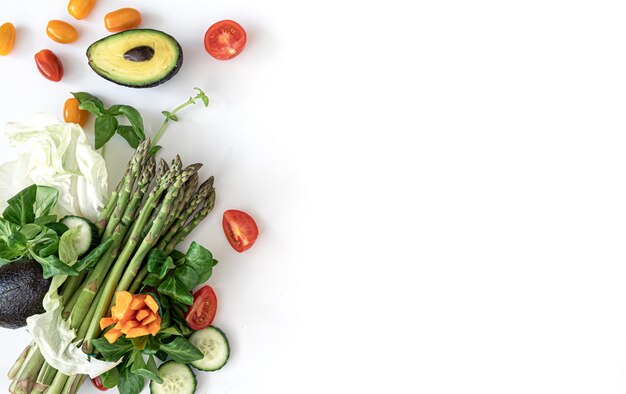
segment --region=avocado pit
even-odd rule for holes
[[[139,46],[129,50],[124,54],[124,58],[129,61],[136,62],[143,62],[148,61],[153,58],[155,53],[154,49],[148,46]]]

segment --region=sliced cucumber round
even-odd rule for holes
[[[98,230],[94,223],[87,219],[76,216],[65,216],[60,222],[66,225],[68,229],[79,228],[79,233],[76,239],[75,247],[79,257],[82,257],[94,247],[98,245],[99,241]]]
[[[204,354],[204,358],[190,363],[196,368],[203,371],[215,371],[221,369],[228,361],[230,353],[230,348],[228,340],[224,333],[217,327],[211,326],[207,328],[193,333],[188,340]]]
[[[158,370],[163,381],[162,385],[151,380],[150,387],[150,392],[153,394],[194,394],[196,389],[197,381],[195,375],[189,366],[172,361],[170,361],[163,364]]]

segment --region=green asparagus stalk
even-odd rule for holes
[[[69,377],[66,375],[59,372],[58,372],[55,377],[52,383],[46,392],[46,394],[61,394],[62,391]]]
[[[112,234],[125,211],[137,177],[148,156],[148,152],[150,148],[150,140],[146,138],[138,147],[130,163],[131,169],[126,175],[124,181],[124,185],[121,192],[119,194],[117,203],[111,215],[108,223],[103,235],[103,240],[108,239]]]
[[[177,215],[177,218],[159,243],[157,247],[163,250],[178,232],[192,216],[201,204],[204,204],[213,189],[214,177],[211,177],[202,184],[192,199],[183,211]]]
[[[109,269],[111,264],[116,256],[116,252],[120,247],[126,231],[132,224],[137,212],[154,176],[155,164],[155,158],[151,157],[144,168],[138,181],[138,187],[135,191],[129,204],[115,231],[110,238],[113,240],[114,246],[110,254],[106,253],[90,275],[88,283],[82,290],[76,302],[77,307],[72,309],[70,320],[70,325],[76,329],[81,324],[88,313],[95,296],[102,284]]]
[[[37,394],[45,392],[50,385],[52,383],[57,372],[52,366],[45,362],[42,367],[37,378],[35,385],[31,394]]]
[[[15,379],[17,383],[14,390],[13,394],[29,394],[34,386],[42,366],[45,361],[43,356],[39,350],[35,349],[34,351],[30,352],[25,362],[25,366],[16,379]]]
[[[17,360],[9,371],[8,376],[9,380],[12,380],[16,378],[20,372],[24,363],[32,349],[33,344],[29,344],[25,349],[20,355]]]
[[[178,231],[169,242],[164,249],[165,254],[168,255],[172,252],[177,245],[184,241],[184,240],[199,224],[212,210],[214,206],[215,202],[215,191],[213,188],[210,193],[209,198],[200,211],[196,212],[190,222],[187,223],[181,228]]]

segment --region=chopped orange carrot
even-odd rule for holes
[[[105,317],[100,320],[100,328],[103,330],[107,327],[116,323],[117,321],[117,320],[111,317]]]
[[[121,331],[124,333],[126,333],[131,329],[136,327],[139,326],[139,322],[138,322],[134,320],[129,320],[123,324],[123,327]]]
[[[131,304],[130,305],[130,309],[135,310],[139,310],[143,309],[146,305],[146,295],[139,295],[135,296]]]
[[[147,305],[154,313],[158,313],[159,309],[159,306],[155,299],[151,296],[147,296],[145,299],[146,306]]]
[[[156,314],[152,313],[150,313],[150,315],[146,318],[142,320],[142,325],[146,326],[153,322],[157,320]]]
[[[151,314],[152,313],[148,310],[145,309],[138,311],[136,315],[136,319],[139,321],[141,321],[143,320]]]
[[[147,328],[143,327],[136,327],[138,328],[134,328],[130,329],[126,335],[127,338],[132,338],[144,336],[150,334],[150,332]]]
[[[121,337],[122,333],[121,331],[114,329],[112,329],[108,331],[104,336],[110,344],[113,344],[114,343]]]

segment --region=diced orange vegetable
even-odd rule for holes
[[[123,322],[122,321],[118,321],[116,325],[112,328],[114,329],[117,330],[122,330],[123,326]]]
[[[146,306],[147,305],[154,313],[158,313],[159,309],[159,306],[155,299],[151,296],[147,296],[145,299]]]
[[[154,336],[156,336],[158,333],[160,329],[160,322],[156,321],[152,323],[150,323],[150,325],[148,327],[149,332]]]
[[[146,295],[137,295],[139,296],[135,296],[131,304],[130,305],[130,309],[134,310],[138,310],[143,309],[146,305]]]
[[[117,320],[112,317],[105,317],[100,320],[100,328],[103,330],[107,327],[117,322]]]
[[[136,319],[139,321],[142,321],[151,314],[150,313],[148,310],[143,309],[143,310],[138,311],[136,315]]]
[[[121,331],[114,329],[112,329],[108,331],[104,336],[110,344],[113,344],[114,343],[121,337],[122,333]]]
[[[146,318],[142,320],[142,325],[146,326],[155,321],[156,321],[157,317],[156,314],[152,313],[150,313],[149,317]]]
[[[131,329],[130,329],[128,333],[126,335],[127,338],[134,338],[148,335],[151,333],[148,328],[144,327],[139,327]]]
[[[136,320],[129,320],[123,324],[122,332],[125,333],[126,333],[131,329],[136,327],[140,325]]]

